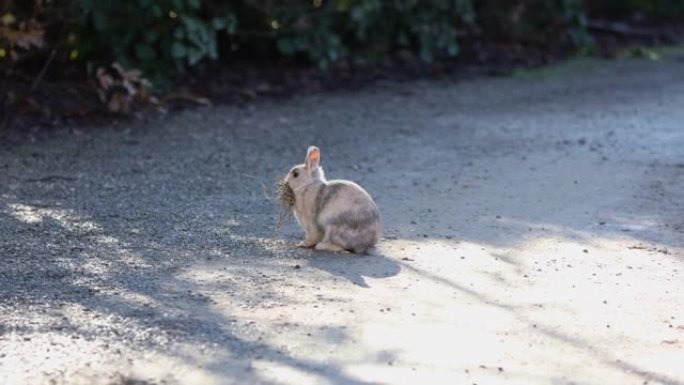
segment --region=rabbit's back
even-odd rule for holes
[[[321,231],[329,234],[330,240],[346,249],[358,252],[364,252],[380,240],[381,226],[378,208],[369,194],[360,186],[354,182],[343,180],[332,180],[321,187],[316,196],[315,211],[315,217]]]

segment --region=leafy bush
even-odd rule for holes
[[[400,0],[391,2],[376,0],[343,0],[315,3],[312,9],[301,9],[289,14],[280,15],[286,31],[277,36],[277,46],[280,53],[291,56],[296,54],[303,53],[324,68],[333,62],[350,55],[356,58],[372,59],[398,49],[408,50],[417,53],[423,60],[432,61],[435,57],[456,56],[459,50],[458,39],[459,28],[465,28],[473,22],[474,18],[472,0]]]
[[[630,16],[638,13],[645,17],[658,18],[680,18],[684,17],[684,0],[600,0],[596,1],[588,1],[586,4],[589,12],[600,14],[613,17],[621,17]]]
[[[117,61],[126,66],[134,66],[153,73],[160,71],[166,75],[171,70],[181,71],[188,66],[192,66],[205,58],[218,58],[217,32],[222,31],[232,34],[236,32],[237,18],[231,13],[202,18],[202,2],[198,0],[71,0],[69,6],[70,14],[75,15],[72,21],[74,33],[72,37],[75,43],[77,55],[89,58],[105,58],[106,62]]]
[[[98,66],[119,62],[125,67],[141,68],[148,75],[168,76],[195,65],[202,60],[229,56],[235,49],[250,50],[272,57],[280,55],[303,58],[325,68],[342,59],[373,61],[398,50],[409,52],[426,61],[455,56],[459,53],[459,41],[478,29],[491,36],[504,36],[516,39],[534,38],[549,44],[558,43],[585,44],[583,7],[579,0],[525,0],[514,2],[494,0],[314,0],[297,2],[278,0],[240,0],[228,2],[215,0],[55,0],[47,2],[40,0],[10,1],[15,12],[19,8],[42,12],[40,17],[45,25],[61,25],[54,30],[66,31],[55,38],[64,39],[60,46],[71,60],[90,63],[91,72]]]
[[[684,14],[684,0],[629,0],[622,2],[611,0],[586,1],[578,0],[384,0],[310,0],[306,1],[260,0],[5,0],[0,2],[0,68],[29,58],[28,51],[41,53],[44,59],[56,46],[59,60],[83,64],[91,77],[97,68],[119,62],[124,68],[144,70],[145,77],[154,80],[168,78],[206,59],[230,59],[237,52],[270,58],[287,57],[309,61],[324,69],[341,60],[356,62],[376,61],[391,53],[400,51],[429,62],[458,55],[463,41],[472,38],[511,41],[561,47],[582,46],[590,43],[586,28],[586,9],[595,12],[645,12],[651,15]]]
[[[494,0],[482,0],[478,9],[481,24],[485,34],[499,38],[503,38],[526,41],[544,45],[557,45],[582,46],[591,43],[585,27],[587,22],[582,1],[578,0],[525,0],[514,2],[505,2]]]

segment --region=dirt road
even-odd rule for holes
[[[0,147],[0,377],[5,384],[334,384],[684,384],[684,55],[673,54],[660,61],[581,62],[506,78],[476,80],[453,84],[440,81],[381,85],[353,94],[311,96],[285,102],[263,102],[252,108],[215,107],[193,111],[158,122],[64,135],[36,144]],[[278,233],[273,232],[278,209],[270,199],[276,178],[304,158],[307,145],[319,145],[328,177],[359,181],[377,200],[386,230],[377,256],[334,255],[295,248],[300,232],[293,222]]]

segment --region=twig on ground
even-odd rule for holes
[[[54,59],[56,55],[57,51],[57,44],[51,51],[50,55],[49,55],[40,71],[33,81],[30,88],[28,93],[29,95],[35,91],[40,83],[44,77],[50,65]]]
[[[611,33],[615,34],[642,37],[658,37],[660,33],[633,27],[621,22],[613,22],[601,20],[589,20],[587,23],[587,28],[594,31]]]

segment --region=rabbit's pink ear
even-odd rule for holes
[[[318,167],[320,162],[320,151],[318,147],[314,146],[310,146],[308,149],[307,153],[306,162],[306,166],[307,168],[312,169]]]

